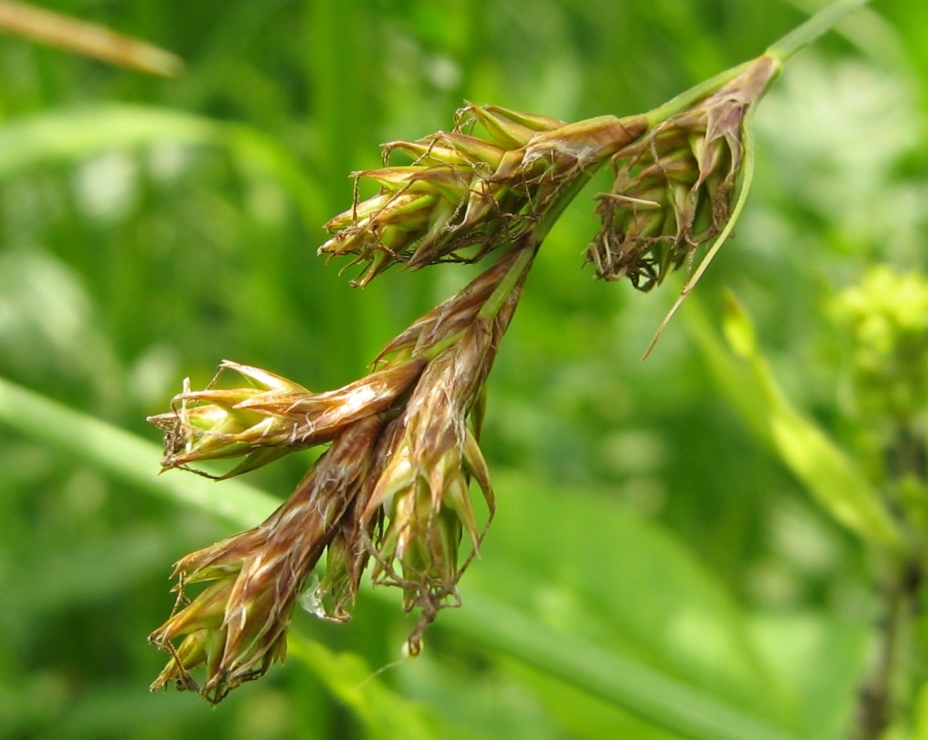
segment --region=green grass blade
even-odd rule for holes
[[[619,706],[632,711],[664,727],[694,738],[756,738],[760,740],[782,740],[790,736],[731,708],[707,694],[576,637],[552,629],[499,600],[469,592],[466,608],[444,615],[440,626],[470,639],[478,647],[507,654],[569,682]],[[172,474],[157,476],[160,447],[0,378],[0,422],[53,448],[66,453],[146,492],[202,510],[240,526],[253,526],[269,514],[279,502],[274,497],[236,481],[213,482],[190,475]],[[387,595],[382,589],[373,593]]]
[[[71,164],[105,152],[137,148],[167,141],[194,146],[211,146],[225,149],[249,170],[271,178],[289,193],[299,207],[305,223],[312,228],[318,227],[315,221],[324,210],[319,187],[306,175],[297,159],[280,143],[253,127],[217,121],[207,117],[157,106],[105,105],[57,110],[8,122],[0,127],[0,182],[42,165]]]
[[[157,496],[201,509],[238,526],[254,526],[268,516],[280,502],[273,497],[250,486],[234,481],[220,483],[177,471],[158,476],[161,446],[141,439],[104,422],[68,408],[0,377],[0,422],[50,447],[72,455],[83,463],[95,466],[116,478]]]
[[[464,597],[465,607],[452,613],[443,614],[440,625],[466,637],[482,647],[508,655],[590,692],[596,696],[633,712],[666,729],[688,737],[709,740],[785,740],[793,735],[731,708],[708,694],[671,679],[638,662],[629,660],[578,637],[549,627],[527,616],[505,603],[468,591]]]
[[[426,704],[407,699],[380,681],[371,680],[374,675],[370,668],[360,656],[352,653],[336,653],[319,642],[309,640],[298,634],[291,633],[288,639],[288,654],[297,657],[312,668],[315,673],[325,682],[329,690],[351,709],[364,726],[365,736],[374,740],[390,740],[401,737],[411,740],[427,740],[444,735],[438,728],[439,723]]]
[[[224,126],[207,118],[164,108],[110,104],[106,105],[58,110],[5,123],[0,129],[0,150],[4,153],[0,161],[0,182],[38,165],[72,162],[107,151],[170,140],[193,144],[214,144],[222,140]]]

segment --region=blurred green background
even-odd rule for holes
[[[841,736],[849,725],[854,688],[864,669],[875,594],[867,549],[826,515],[740,418],[711,374],[692,328],[719,327],[724,289],[734,290],[756,320],[762,346],[788,396],[840,439],[849,426],[842,408],[842,349],[823,307],[875,262],[922,270],[928,226],[925,119],[928,84],[928,6],[921,0],[883,0],[793,60],[755,116],[758,176],[739,228],[645,363],[639,360],[681,281],[646,295],[594,280],[581,252],[597,229],[592,188],[578,197],[542,250],[492,376],[483,447],[494,475],[499,514],[462,584],[463,610],[444,610],[427,635],[424,655],[371,675],[396,660],[409,624],[394,599],[362,594],[354,622],[335,627],[298,614],[290,660],[260,681],[237,690],[214,712],[195,695],[146,691],[166,658],[145,640],[171,610],[169,566],[182,555],[258,521],[234,524],[109,477],[90,464],[0,425],[0,736],[15,738],[308,738],[354,737],[671,738],[673,731],[511,652],[493,636],[527,622],[542,640],[577,639],[601,652],[601,669],[632,677],[612,655],[787,734],[819,738]],[[319,391],[357,379],[384,343],[475,273],[458,265],[384,274],[362,292],[315,254],[327,219],[351,205],[350,172],[379,164],[378,143],[448,128],[464,99],[569,119],[649,110],[700,80],[756,55],[821,4],[762,0],[198,0],[57,0],[43,5],[147,40],[180,54],[189,67],[178,80],[147,77],[9,36],[0,37],[0,376],[156,443],[161,440],[145,417],[165,410],[185,376],[201,388],[222,358],[266,368]],[[249,482],[277,496],[289,494],[308,462],[297,454],[249,476]],[[657,715],[676,700],[656,690]]]

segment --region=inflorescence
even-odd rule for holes
[[[520,298],[525,278],[541,243],[564,208],[601,165],[611,161],[615,175],[612,189],[598,198],[603,227],[587,250],[599,278],[625,279],[645,291],[688,262],[698,247],[717,236],[729,220],[743,157],[745,116],[776,71],[774,60],[762,56],[725,84],[657,122],[642,114],[623,118],[604,116],[571,124],[492,106],[469,105],[458,112],[454,130],[384,145],[384,166],[353,177],[375,182],[381,191],[331,220],[321,254],[350,257],[362,270],[353,284],[363,286],[395,263],[413,269],[445,261],[474,262],[494,253],[496,260],[461,291],[413,323],[382,350],[366,376],[339,389],[318,394],[268,371],[225,361],[211,386],[195,392],[187,383],[169,411],[149,419],[165,433],[164,467],[194,470],[205,460],[241,459],[222,479],[245,473],[299,449],[327,446],[288,499],[261,525],[184,557],[174,567],[178,597],[173,615],[149,638],[171,658],[152,686],[196,690],[214,704],[242,682],[259,677],[286,653],[286,635],[295,604],[303,602],[322,618],[347,621],[366,567],[375,582],[401,588],[405,610],[417,610],[420,618],[408,638],[409,653],[419,652],[422,633],[443,606],[458,604],[457,582],[479,547],[496,506],[489,471],[479,444],[487,377]],[[393,154],[406,155],[407,164],[389,164]],[[206,676],[197,682],[190,672],[203,668]],[[192,598],[187,589],[205,584]]]

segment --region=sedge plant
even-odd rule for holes
[[[467,105],[458,112],[453,130],[384,145],[383,167],[354,174],[356,182],[373,182],[380,190],[329,221],[330,238],[318,251],[330,258],[346,258],[357,274],[351,284],[362,287],[393,266],[416,269],[443,262],[473,263],[488,257],[493,262],[462,290],[420,318],[383,348],[366,376],[335,391],[315,392],[266,370],[224,360],[213,383],[201,391],[185,386],[168,411],[150,419],[165,433],[164,469],[179,468],[211,476],[200,464],[215,460],[238,460],[221,478],[230,478],[269,463],[295,450],[326,446],[287,501],[258,526],[186,556],[175,565],[177,601],[173,614],[149,637],[170,659],[152,686],[194,690],[214,704],[243,682],[260,677],[286,654],[288,628],[294,609],[301,604],[324,619],[347,621],[366,569],[375,583],[400,588],[405,609],[419,614],[405,646],[412,656],[421,649],[422,634],[443,607],[458,605],[458,580],[481,545],[497,503],[480,443],[488,374],[519,302],[531,265],[553,224],[598,169],[612,166],[613,186],[597,198],[602,227],[587,249],[587,260],[604,280],[627,279],[638,290],[650,290],[681,267],[689,274],[673,313],[729,234],[744,204],[753,171],[749,116],[793,54],[866,0],[840,0],[822,11],[756,59],[716,76],[650,112],[620,118],[609,115],[572,123],[495,106]]]

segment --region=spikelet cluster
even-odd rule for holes
[[[661,283],[668,273],[690,261],[697,249],[720,234],[731,218],[739,173],[744,161],[745,118],[779,68],[773,59],[765,56],[748,65],[744,72],[712,95],[651,128],[643,137],[618,151],[613,158],[615,177],[611,191],[600,195],[598,209],[603,227],[587,250],[598,276],[609,281],[627,278],[638,289],[646,291]]]
[[[243,458],[225,477],[240,474],[296,449],[330,443],[291,497],[260,526],[187,556],[175,565],[178,599],[173,615],[149,639],[172,657],[151,688],[174,684],[179,688],[197,691],[214,704],[242,682],[259,677],[286,652],[286,634],[294,606],[300,601],[320,617],[345,621],[371,558],[374,581],[402,588],[406,610],[418,609],[421,618],[407,641],[410,654],[418,651],[422,632],[443,606],[457,603],[457,583],[470,558],[475,554],[495,506],[488,470],[478,443],[484,384],[501,338],[513,314],[530,261],[517,262],[520,250],[512,250],[456,295],[418,320],[383,349],[370,375],[339,390],[316,394],[271,372],[224,361],[219,374],[238,373],[249,385],[191,391],[188,386],[175,400],[173,412],[151,418],[166,434],[165,466],[195,470],[202,461]],[[502,303],[485,317],[481,312],[504,281],[515,278]],[[466,534],[471,554],[461,559],[459,551]],[[207,584],[195,597],[187,592],[194,584]],[[484,504],[474,507],[472,482]],[[202,684],[191,673],[204,668]]]
[[[172,683],[179,689],[198,691],[205,699],[218,704],[230,690],[244,682],[262,676],[275,661],[282,661],[286,654],[286,635],[292,613],[307,576],[337,532],[338,525],[349,513],[366,480],[367,467],[381,427],[376,417],[367,417],[342,431],[300,484],[295,493],[260,526],[183,557],[175,566],[178,598],[173,615],[148,638],[171,655],[171,659],[150,687],[154,690]],[[191,601],[188,591],[190,585],[207,584]],[[190,672],[201,667],[206,673],[201,685]]]
[[[320,254],[352,256],[364,268],[353,284],[362,286],[396,262],[414,269],[444,261],[474,262],[492,251],[515,243],[536,225],[579,176],[599,166],[620,147],[639,136],[647,128],[643,115],[620,119],[608,115],[568,125],[553,118],[520,113],[499,107],[470,105],[458,111],[453,132],[438,132],[413,142],[395,141],[384,145],[384,167],[354,174],[355,179],[373,181],[381,188],[378,194],[359,203],[357,196],[352,208],[329,221],[325,228],[334,236],[319,248]],[[389,165],[392,152],[402,152],[412,162],[402,165]]]
[[[285,655],[287,629],[297,603],[325,619],[347,621],[366,569],[375,583],[401,588],[405,608],[420,614],[406,644],[411,655],[419,651],[422,633],[442,607],[458,604],[458,579],[478,549],[496,506],[479,440],[486,379],[517,304],[528,269],[551,223],[596,168],[612,158],[616,174],[612,191],[599,197],[603,228],[588,252],[600,276],[609,280],[628,277],[637,288],[648,289],[685,260],[700,243],[719,233],[730,217],[736,179],[741,165],[744,116],[774,72],[757,62],[719,92],[649,130],[647,116],[601,117],[571,124],[491,106],[468,106],[457,113],[455,129],[412,141],[385,144],[384,167],[355,174],[357,180],[375,182],[380,191],[327,223],[331,237],[319,250],[331,256],[347,256],[362,267],[355,285],[363,285],[395,263],[413,269],[445,261],[473,261],[495,251],[499,258],[465,288],[420,318],[385,347],[368,375],[337,390],[318,393],[265,370],[225,361],[210,386],[194,392],[187,382],[168,413],[150,418],[165,434],[164,468],[182,468],[221,479],[245,473],[298,449],[328,445],[291,497],[261,525],[182,558],[175,566],[177,602],[170,618],[149,639],[172,657],[153,685],[195,690],[215,704],[240,683],[260,676]],[[202,470],[204,461],[239,460],[225,475]],[[408,164],[389,164],[393,152],[407,156]]]

